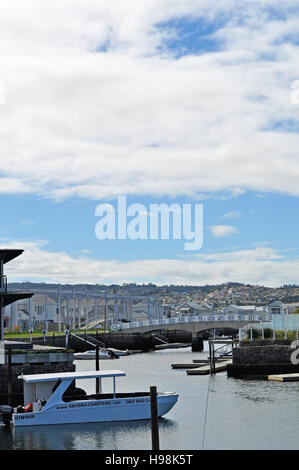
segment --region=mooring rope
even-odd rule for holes
[[[201,450],[203,450],[204,446],[205,437],[207,420],[208,408],[209,397],[210,391],[210,384],[212,372],[211,368],[210,371],[208,383],[207,397],[206,402],[205,413],[204,424],[202,440],[202,445]],[[212,351],[209,345],[210,366],[213,363],[210,361],[214,361],[214,353],[215,355],[214,346],[214,341],[213,344],[213,358],[212,355]],[[214,332],[213,339],[215,336],[215,329]]]
[[[204,423],[202,439],[202,443],[201,450],[205,449],[204,448],[205,435],[206,431],[207,417],[209,397],[210,387],[211,374],[210,372],[208,383],[208,387],[206,403],[205,412]]]

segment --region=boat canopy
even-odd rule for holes
[[[65,391],[72,382],[73,380],[80,379],[86,379],[93,378],[100,379],[109,377],[113,377],[113,393],[115,397],[115,377],[126,376],[125,372],[119,370],[93,371],[85,371],[43,374],[21,375],[18,378],[23,380],[24,390],[24,403],[35,402],[39,400],[44,400],[48,402],[44,409],[56,402],[62,401],[62,396]],[[53,388],[60,379],[60,384],[54,392]]]
[[[90,371],[67,372],[57,373],[41,374],[25,375],[21,375],[17,377],[25,382],[30,383],[44,382],[51,381],[49,382],[55,381],[62,380],[60,381],[68,380],[66,381],[77,379],[100,378],[125,376],[126,374],[125,372],[118,370],[113,370],[97,371],[94,370]]]

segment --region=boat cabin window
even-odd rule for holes
[[[71,398],[75,399],[76,398],[82,398],[86,396],[86,394],[85,390],[82,389],[75,386],[75,380],[73,380],[69,386],[65,391],[62,396],[62,400],[67,401]],[[58,381],[61,383],[61,380]],[[58,382],[57,387],[59,384]]]

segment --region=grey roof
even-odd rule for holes
[[[278,301],[274,301],[268,305],[271,307],[283,307],[284,305],[282,302]]]

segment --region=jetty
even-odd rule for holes
[[[191,343],[165,343],[167,344],[162,344],[156,345],[155,344],[154,349],[158,351],[161,350],[170,349],[187,348],[191,346]]]
[[[210,374],[211,368],[210,359],[198,359],[193,361],[193,363],[179,363],[171,364],[172,369],[186,369],[187,375],[205,375]],[[213,364],[213,373],[221,372],[227,369],[227,365],[232,363],[231,359],[227,359],[217,358],[215,360],[215,364]]]
[[[197,368],[205,366],[210,365],[210,360],[209,358],[207,359],[197,359],[192,361],[194,362],[190,363],[177,363],[171,364],[171,367],[174,369],[186,369]],[[228,361],[226,359],[218,358],[214,361],[217,363],[221,363],[226,362]]]
[[[187,369],[186,371],[187,375],[207,375],[211,373],[211,368],[210,364],[202,365],[198,367],[198,363],[196,368]],[[227,365],[232,363],[231,359],[226,361],[222,361],[218,363],[216,363],[213,367],[213,373],[215,373],[227,370]]]
[[[268,378],[269,381],[289,382],[295,381],[299,381],[299,373],[291,373],[289,374],[281,374],[269,375]]]

